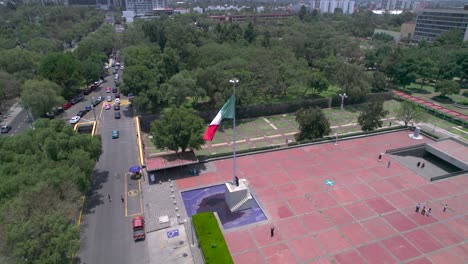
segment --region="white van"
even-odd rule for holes
[[[114,77],[114,80],[118,80],[119,79],[119,75],[117,72]]]

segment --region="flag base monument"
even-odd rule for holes
[[[253,199],[248,188],[248,183],[246,179],[239,179],[236,175],[236,136],[235,107],[235,87],[239,80],[234,78],[229,81],[233,84],[233,94],[226,102],[209,125],[204,135],[203,139],[206,141],[212,141],[217,130],[220,124],[223,119],[233,119],[233,137],[232,141],[233,155],[233,182],[225,182],[225,192],[224,194],[226,203],[231,212],[239,211],[251,208]]]
[[[237,185],[235,181],[230,181],[225,183],[225,191],[224,195],[226,203],[231,212],[234,212],[249,209],[252,207],[252,201],[253,197],[251,196],[250,191],[248,187],[248,183],[246,179],[239,179]]]

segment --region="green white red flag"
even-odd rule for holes
[[[224,105],[211,122],[206,131],[203,138],[206,141],[212,141],[213,138],[220,124],[223,119],[231,119],[235,118],[235,97],[233,94],[229,99]]]

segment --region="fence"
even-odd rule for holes
[[[323,108],[338,107],[341,103],[341,98],[338,96],[328,98],[308,100],[303,100],[291,102],[269,104],[249,106],[240,107],[236,107],[236,118],[241,119],[257,118],[258,117],[292,113],[302,108],[316,107]],[[359,104],[364,101],[373,100],[391,100],[393,96],[393,92],[384,92],[382,93],[373,93],[366,96],[364,100],[353,100],[352,98],[346,99],[346,104],[349,105]],[[150,123],[158,119],[160,115],[158,114],[152,114],[150,115],[144,115],[140,117],[141,121],[141,129],[147,133],[150,129]],[[198,112],[197,114],[207,123],[211,121],[220,109],[214,109],[208,111]]]

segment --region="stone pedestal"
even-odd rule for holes
[[[248,183],[246,179],[239,179],[239,186],[236,186],[235,182],[226,182],[225,185],[225,194],[224,194],[227,205],[231,212],[239,211],[251,208],[252,207],[251,202],[253,198],[252,197],[248,188]]]

